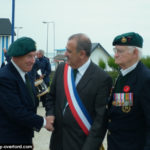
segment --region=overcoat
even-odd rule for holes
[[[33,132],[34,130],[39,131],[41,128],[43,124],[43,117],[36,115],[36,109],[38,102],[36,98],[34,100],[36,101],[33,101],[24,82],[22,78],[12,63],[9,63],[1,69],[0,70],[0,144],[31,144],[32,142]],[[34,91],[33,92],[35,95]]]
[[[111,99],[109,103],[109,109],[108,130],[108,150],[149,150],[150,148],[150,70],[144,66],[141,62],[139,62],[135,69],[126,75],[121,78],[117,80],[116,85],[113,91]],[[117,100],[119,102],[124,102],[124,104],[120,105],[121,104],[116,104]],[[120,98],[117,99],[118,95]]]

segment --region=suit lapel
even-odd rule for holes
[[[77,85],[77,91],[82,91],[80,90],[84,89],[84,86],[85,88],[88,83],[89,81],[90,80],[92,79],[92,75],[94,72],[94,65],[92,61],[86,71]]]
[[[23,90],[22,95],[23,93],[26,98],[27,96],[28,102],[29,102],[33,105],[34,105],[32,99],[31,101],[31,97],[25,84],[21,76],[17,70],[12,63],[9,63],[8,66],[9,67],[11,72],[13,73],[11,74],[14,74],[16,78],[19,83],[19,85]]]

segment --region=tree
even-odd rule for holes
[[[103,60],[99,60],[99,67],[101,67],[104,71],[106,69],[106,65],[104,61]]]
[[[150,68],[150,56],[145,57],[147,58],[142,58],[141,60],[143,64],[149,68]]]
[[[111,67],[114,71],[117,71],[118,70],[118,66],[119,65],[115,64],[115,62],[114,58],[110,57],[108,60],[108,64],[110,68]]]

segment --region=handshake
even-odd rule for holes
[[[53,125],[54,123],[55,117],[53,116],[47,116],[45,117],[46,123],[46,125],[44,127],[49,131],[53,131],[54,129]]]

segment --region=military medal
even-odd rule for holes
[[[118,107],[120,107],[122,111],[122,112],[127,113],[129,113],[131,110],[132,105],[133,107],[133,93],[114,93],[113,99],[115,100],[112,101],[112,105]],[[128,86],[124,86],[124,91],[129,91],[130,89],[130,87]]]
[[[124,103],[123,107],[122,105],[122,111],[125,113],[127,113],[131,111],[131,107],[129,103],[129,100],[126,100]]]
[[[115,106],[116,105],[116,101],[113,101],[112,104],[113,105]]]
[[[129,101],[125,101],[124,105],[122,106],[129,106]]]
[[[125,113],[127,113],[131,111],[131,106],[133,106],[133,93],[124,93],[124,103],[122,107],[122,111]],[[124,86],[128,88],[123,88],[126,89],[128,91],[130,89],[129,86]]]
[[[122,106],[122,111],[125,113],[127,113],[131,111],[131,106]]]

